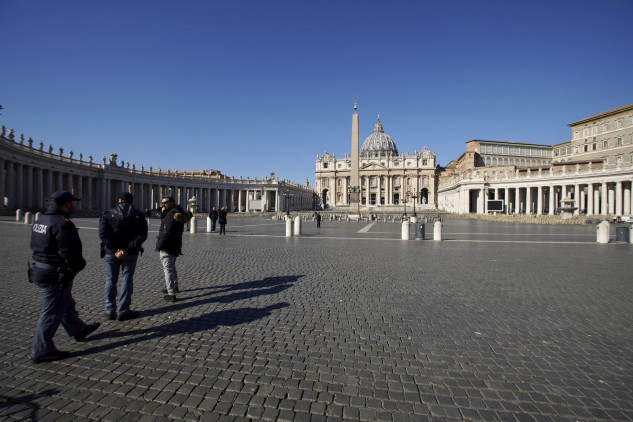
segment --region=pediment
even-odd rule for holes
[[[361,170],[388,170],[388,168],[384,165],[379,163],[371,162],[369,163],[364,164],[358,169]]]

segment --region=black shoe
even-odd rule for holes
[[[66,351],[57,351],[55,352],[50,354],[31,358],[32,362],[36,364],[55,361],[67,358],[71,356],[71,353]]]
[[[132,310],[124,314],[118,316],[118,321],[125,321],[137,318],[141,317],[140,316],[140,312],[138,311],[132,311]]]
[[[175,295],[166,294],[165,296],[164,294],[164,300],[172,302],[176,302],[177,300]]]
[[[82,331],[74,336],[74,337],[76,341],[80,341],[84,340],[87,336],[93,332],[100,326],[100,322],[95,322],[95,323],[87,325]]]
[[[163,289],[162,292],[164,294],[168,294],[168,290],[167,289]],[[180,293],[179,289],[177,288],[175,288],[174,291],[174,293]]]
[[[117,318],[117,314],[114,312],[113,312],[109,314],[106,314],[106,318],[109,320],[116,320]]]

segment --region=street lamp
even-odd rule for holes
[[[293,195],[292,193],[286,192],[282,194],[285,198],[286,208],[286,214],[289,215],[290,215],[289,204],[289,200]]]
[[[416,217],[417,217],[417,215],[415,209],[415,203],[418,196],[417,192],[412,192],[414,193],[408,192],[408,194],[413,200],[413,216]]]
[[[407,217],[406,208],[406,204],[407,200],[406,199],[407,193],[405,193],[403,192],[402,198],[404,209],[403,218],[405,218]]]

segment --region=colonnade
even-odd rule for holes
[[[120,192],[129,192],[133,194],[135,207],[142,209],[158,209],[162,196],[173,196],[180,205],[187,208],[190,198],[196,197],[199,212],[209,212],[212,207],[226,207],[229,212],[270,211],[304,210],[313,208],[314,192],[306,185],[301,185],[274,178],[252,179],[230,178],[218,179],[201,176],[188,176],[132,169],[112,163],[97,164],[90,161],[62,156],[61,148],[59,154],[43,151],[41,145],[39,150],[0,136],[0,208],[38,210],[47,208],[51,193],[60,190],[70,191],[83,200],[76,203],[78,211],[100,211],[113,207]]]
[[[449,185],[442,186],[439,191],[439,207],[448,211],[463,213],[488,213],[487,200],[500,199],[504,201],[504,214],[556,214],[563,205],[572,206],[574,214],[601,215],[631,215],[633,208],[633,168],[614,168],[601,171],[545,176],[531,179],[527,177],[503,179],[468,178]],[[569,199],[563,204],[563,199]]]

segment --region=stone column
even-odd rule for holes
[[[93,187],[93,182],[94,180],[92,176],[87,176],[86,179],[86,199],[84,205],[85,208],[92,210],[96,208],[98,209],[95,205]]]
[[[608,189],[607,198],[608,196],[608,210],[607,214],[609,214],[613,215],[615,212],[615,190],[613,189]]]
[[[515,195],[514,210],[514,214],[519,214],[521,210],[520,209],[520,187],[516,187],[515,190]]]
[[[54,179],[54,175],[52,170],[48,170],[47,173],[46,181],[46,185],[44,189],[43,197],[44,203],[44,207],[46,207],[50,204],[48,199],[54,191],[53,188]]]
[[[622,215],[623,207],[623,188],[621,180],[616,182],[615,197],[615,215]]]
[[[16,177],[15,186],[15,206],[19,209],[24,209],[24,188],[23,173],[24,169],[22,164],[16,163],[15,166]]]
[[[576,215],[580,214],[581,203],[580,192],[580,186],[577,182],[574,186],[574,205],[577,209],[572,213]]]
[[[81,174],[77,174],[77,191],[76,196],[80,198],[82,200],[77,202],[77,209],[82,209],[86,207],[86,199],[83,193],[83,179]]]
[[[587,215],[593,215],[595,214],[593,201],[594,193],[593,185],[594,184],[590,183],[587,186]]]
[[[33,176],[34,168],[31,166],[24,166],[25,171],[26,175],[25,192],[25,204],[26,208],[31,209],[33,208],[33,194],[34,180]]]
[[[37,167],[35,177],[35,188],[34,197],[35,201],[34,203],[35,207],[40,208],[44,207],[44,187],[43,170],[41,167]]]
[[[99,208],[103,210],[107,209],[108,187],[109,185],[108,180],[104,175],[100,182],[101,183],[100,202],[100,206]]]
[[[537,195],[536,210],[536,214],[540,215],[543,214],[543,187],[538,185],[537,190]]]
[[[626,182],[629,183],[624,187],[623,198],[623,214],[626,215],[631,215],[631,187],[630,182]]]
[[[601,194],[599,189],[595,189],[594,192],[594,215],[600,215],[601,213],[601,202],[600,200]]]
[[[5,160],[2,158],[0,158],[0,206],[1,208],[4,204],[5,192],[6,192],[5,187]]]
[[[607,215],[608,211],[608,192],[607,183],[603,181],[602,185],[601,200],[601,215]]]
[[[549,206],[548,214],[550,215],[554,215],[554,185],[550,185],[548,190],[549,192],[549,198],[548,208]]]
[[[6,186],[5,195],[7,198],[7,205],[12,208],[16,206],[15,189],[15,164],[11,161],[6,161]]]
[[[531,192],[531,188],[532,187],[528,186],[526,188],[526,214],[532,214],[532,208],[533,210],[532,203]]]
[[[73,175],[72,173],[68,173],[66,176],[67,181],[66,182],[67,188],[63,190],[66,190],[71,192],[76,195],[77,195],[76,191],[74,190],[73,189],[74,186],[73,181]]]

